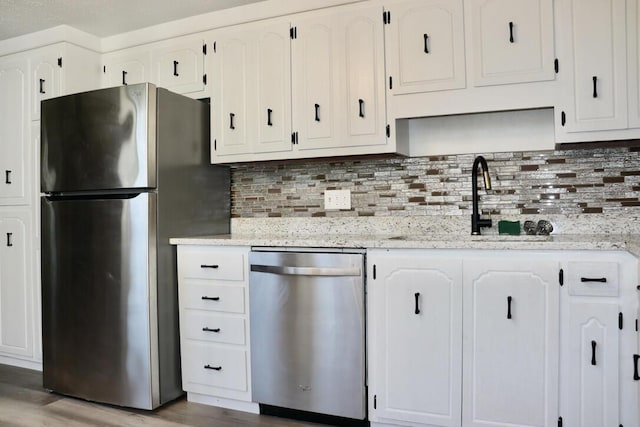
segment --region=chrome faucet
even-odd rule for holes
[[[474,161],[472,169],[472,224],[471,235],[479,235],[481,227],[491,227],[492,223],[491,219],[484,219],[480,218],[478,204],[479,200],[478,191],[478,166],[481,166],[484,180],[484,184],[485,190],[491,190],[491,182],[488,170],[488,166],[485,158],[481,156],[477,156]]]

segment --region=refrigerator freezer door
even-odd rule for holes
[[[41,148],[41,190],[46,193],[53,192],[96,191],[156,187],[155,119],[156,88],[149,84],[140,84],[92,91],[42,101]]]
[[[42,198],[42,283],[43,365],[44,387],[65,394],[106,403],[150,410],[159,404],[157,333],[157,322],[155,285],[156,281],[155,238],[156,195],[152,193],[141,193],[124,198]]]

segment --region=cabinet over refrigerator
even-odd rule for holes
[[[229,169],[209,165],[209,105],[147,84],[140,84],[92,91],[43,101],[41,135],[42,283],[43,368],[44,388],[93,401],[150,410],[181,395],[175,248],[169,245],[169,237],[227,233],[229,229],[230,189]]]

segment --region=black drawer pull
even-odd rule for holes
[[[273,110],[269,108],[267,108],[267,125],[269,126],[273,126],[272,120],[272,116]]]
[[[202,296],[201,298],[202,300],[211,301],[219,301],[220,299],[220,297],[216,297]]]
[[[320,114],[319,116],[320,105],[316,103],[315,105],[314,103],[315,113],[315,121],[320,122]]]
[[[592,352],[591,365],[596,366],[596,348],[597,344],[595,340],[592,340],[591,342]]]
[[[234,120],[235,116],[235,113],[231,113],[229,114],[230,120],[230,129],[234,130],[235,128]]]
[[[581,282],[595,282],[606,283],[607,281],[607,279],[603,277],[604,278],[589,278],[581,277]]]
[[[214,366],[216,367],[207,364],[207,365],[204,366],[204,369],[206,369],[220,371],[222,370],[222,366]]]
[[[428,41],[429,37],[428,34],[424,34],[423,36],[424,40],[424,52],[425,54],[429,54]]]
[[[40,94],[44,94],[46,93],[44,88],[45,80],[46,79],[39,79],[39,92]]]
[[[512,296],[508,296],[507,299],[508,310],[507,311],[507,319],[512,319],[511,309],[512,301]]]
[[[173,75],[175,76],[179,76],[178,71],[178,66],[179,62],[175,60],[173,62]]]
[[[419,301],[420,293],[416,293],[414,294],[415,300],[415,309],[414,313],[417,315],[420,314]]]
[[[640,380],[639,366],[640,356],[640,355],[635,354],[634,356],[633,354],[634,366],[634,378],[632,378],[636,381]]]
[[[219,268],[219,265],[214,265],[202,264],[200,267],[204,269],[204,268],[215,269]]]
[[[13,246],[12,239],[12,234],[14,233],[9,232],[7,234],[6,232],[7,240],[7,247],[11,247]]]
[[[514,26],[513,22],[509,22],[509,32],[510,36],[509,37],[509,41],[510,43],[514,43],[514,35],[513,30]]]
[[[221,329],[219,328],[214,328],[214,329],[206,327],[204,327],[203,326],[202,331],[206,332],[210,332],[219,333]]]
[[[6,170],[5,173],[5,183],[8,184],[12,184],[11,177],[12,171],[10,170]]]
[[[597,98],[598,97],[597,90],[597,76],[593,76],[592,78],[593,84],[593,95],[592,93],[593,98]]]
[[[360,118],[364,118],[365,116],[365,109],[364,111],[365,106],[365,102],[362,98],[358,100],[359,104],[359,116]]]
[[[122,85],[127,85],[126,78],[127,72],[123,70],[122,73]]]

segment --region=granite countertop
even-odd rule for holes
[[[498,235],[496,226],[482,230],[483,235],[473,236],[469,234],[470,222],[467,216],[431,217],[298,218],[236,218],[231,220],[231,234],[172,238],[170,242],[177,245],[196,245],[276,247],[352,248],[461,249],[510,250],[516,249],[539,250],[625,250],[640,258],[640,217],[602,215],[592,216],[567,216],[545,217],[554,224],[554,232],[549,236],[514,235]],[[500,218],[494,218],[494,226]],[[527,218],[519,218],[522,222]]]

